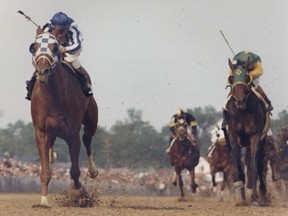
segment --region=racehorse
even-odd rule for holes
[[[285,197],[288,198],[288,143],[287,145],[288,137],[288,129],[286,126],[282,125],[278,130],[278,131],[275,137],[275,143],[278,149],[278,151],[276,155],[277,160],[276,165],[279,180],[283,180],[283,181],[285,185]],[[282,193],[282,191],[281,182],[279,182],[278,186],[276,183],[277,190]]]
[[[61,61],[58,42],[52,34],[48,33],[39,33],[36,38],[35,42],[30,45],[30,51],[32,55],[33,62],[35,69],[36,80],[31,99],[31,114],[34,127],[37,146],[41,164],[41,181],[42,195],[40,205],[48,206],[47,193],[48,195],[48,185],[51,178],[51,171],[49,165],[51,158],[49,155],[57,137],[65,140],[68,145],[71,162],[70,176],[72,180],[70,186],[71,198],[79,198],[79,194],[84,190],[79,180],[80,172],[78,159],[81,145],[80,135],[79,134],[82,124],[84,125],[84,132],[82,139],[85,146],[88,158],[88,171],[91,178],[95,178],[98,174],[98,172],[92,158],[91,142],[92,136],[96,133],[98,120],[98,108],[95,100],[93,96],[87,98],[82,91],[78,81],[73,73],[71,68]]]
[[[177,184],[177,178],[179,181],[179,186],[182,200],[184,198],[183,183],[181,173],[183,169],[187,169],[190,172],[192,193],[195,193],[198,186],[195,181],[195,173],[194,168],[198,165],[200,156],[199,147],[195,142],[192,142],[187,131],[187,123],[183,119],[179,119],[176,124],[176,137],[172,140],[171,145],[169,156],[171,165],[175,167],[175,172],[173,178],[173,185],[176,186]]]
[[[226,185],[230,188],[231,184],[232,158],[231,157],[230,151],[226,143],[225,139],[219,139],[214,143],[213,143],[209,149],[209,152],[207,158],[208,163],[209,161],[210,168],[210,172],[212,179],[212,189],[217,186],[216,179],[215,181],[215,176],[217,172],[222,172],[223,174],[223,180],[221,184],[221,192],[220,201],[223,201],[224,190]]]
[[[238,62],[235,66],[229,58],[229,64],[232,74],[228,77],[228,81],[231,87],[231,95],[227,102],[226,109],[226,118],[228,129],[229,144],[231,148],[231,155],[233,163],[233,178],[234,186],[241,188],[241,193],[242,201],[245,202],[246,200],[244,187],[245,183],[245,175],[241,163],[241,148],[246,148],[246,161],[248,177],[248,188],[252,189],[250,205],[259,205],[258,199],[257,184],[258,176],[260,184],[259,187],[261,205],[267,205],[268,203],[264,165],[264,149],[266,141],[267,132],[270,126],[270,116],[266,109],[264,102],[260,100],[256,92],[252,86],[252,80],[249,70],[250,59],[249,59],[244,63]]]

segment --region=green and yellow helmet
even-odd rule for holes
[[[183,116],[186,112],[187,111],[183,108],[179,108],[176,113],[178,117],[179,116]]]

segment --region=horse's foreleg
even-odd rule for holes
[[[245,185],[245,175],[242,168],[241,157],[241,151],[240,147],[236,146],[232,146],[232,150],[231,153],[233,165],[235,169],[233,169],[233,181],[237,186],[241,184],[242,186]]]
[[[223,201],[225,187],[226,183],[228,183],[229,178],[227,172],[225,171],[223,171],[223,180],[221,185],[220,194],[220,201]]]
[[[49,148],[50,146],[48,145],[49,141],[49,137],[46,133],[46,135],[39,130],[36,130],[36,137],[37,147],[40,159],[41,165],[41,184],[41,191],[42,195],[40,204],[46,206],[48,206],[47,193],[48,195],[48,187],[51,177],[51,171],[49,165]]]
[[[88,168],[88,172],[90,177],[92,178],[96,178],[98,174],[98,171],[92,157],[92,151],[91,147],[92,137],[91,132],[90,134],[85,126],[84,131],[84,133],[82,137],[83,142],[86,149],[87,154]],[[93,135],[95,133],[94,131]]]
[[[196,184],[195,179],[195,173],[194,168],[190,170],[191,184],[192,193],[195,193],[198,186],[198,184]]]
[[[184,199],[184,192],[183,187],[184,185],[181,174],[181,170],[179,174],[178,172],[177,174],[179,181],[179,186],[182,199],[183,197]]]
[[[177,186],[177,174],[175,170],[173,173],[172,182],[172,184],[175,186]]]
[[[258,174],[258,170],[262,165],[263,167],[263,158],[261,158],[263,155],[264,154],[260,152],[262,151],[259,141],[260,137],[258,136],[253,136],[251,139],[250,137],[251,156],[251,165],[252,183],[252,188],[251,201],[251,205],[255,205],[257,206],[259,205],[258,201],[257,184]]]
[[[215,173],[216,175],[215,170],[214,172],[211,168],[211,174],[210,172],[212,180],[211,185],[211,190],[213,190],[213,188],[217,186],[217,184],[215,178]]]
[[[71,189],[73,189],[77,190],[81,188],[81,184],[79,180],[80,175],[79,160],[79,156],[81,144],[79,135],[76,135],[74,139],[72,141],[68,142],[69,151],[70,155],[71,163],[70,175],[73,181],[73,184],[71,185]]]

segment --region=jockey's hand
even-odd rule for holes
[[[60,55],[62,60],[64,60],[64,58],[66,55],[65,54],[67,50],[66,49],[66,48],[60,45],[59,50],[60,48]]]
[[[63,54],[67,52],[66,48],[60,45],[60,53]]]

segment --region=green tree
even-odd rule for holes
[[[198,125],[198,134],[200,145],[200,151],[201,155],[206,155],[209,147],[211,143],[210,138],[211,140],[211,132],[212,128],[214,128],[216,123],[221,119],[222,115],[222,113],[218,111],[217,112],[213,106],[205,106],[204,108],[198,107],[197,107],[193,109],[187,109],[188,112],[192,113],[195,118],[196,118]]]
[[[133,109],[128,109],[128,119],[125,119],[124,122],[118,120],[111,130],[112,134],[110,142],[111,142],[111,153],[113,160],[113,166],[118,167],[131,167],[129,168],[147,167],[151,166],[155,167],[159,167],[163,165],[163,158],[165,158],[164,150],[165,142],[163,138],[149,123],[142,120],[142,111],[137,110]]]

